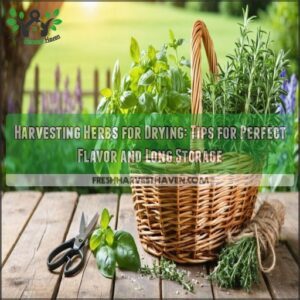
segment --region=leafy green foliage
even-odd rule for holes
[[[179,58],[177,50],[184,43],[183,39],[176,39],[173,32],[170,29],[169,36],[170,36],[169,43],[164,44],[160,50],[155,49],[153,45],[148,46],[147,50],[141,51],[138,42],[133,38],[131,39],[130,50],[130,55],[133,62],[129,72],[122,79],[118,62],[116,62],[112,76],[112,90],[105,89],[100,92],[104,96],[101,100],[98,107],[98,113],[151,113],[155,112],[160,113],[190,113],[190,85],[189,71],[190,63],[184,56]]]
[[[259,282],[259,273],[257,253],[257,248],[256,241],[254,237],[247,237],[241,239],[236,242],[225,247],[222,251],[219,258],[218,264],[210,276],[210,279],[218,284],[221,288],[242,288],[249,291],[254,284]]]
[[[100,223],[99,221],[100,227],[94,230],[89,241],[90,249],[95,253],[97,265],[99,270],[103,276],[110,278],[114,277],[116,266],[122,269],[133,271],[138,271],[140,267],[140,258],[134,239],[129,232],[121,231],[114,232],[109,224],[113,216],[109,214],[108,210],[104,208],[101,214]]]
[[[255,38],[251,38],[249,26],[253,18],[249,18],[247,9],[244,13],[244,22],[240,26],[240,37],[236,44],[233,54],[228,56],[228,62],[224,69],[220,69],[220,73],[217,80],[212,76],[205,80],[203,91],[203,106],[205,112],[211,112],[215,114],[245,113],[264,114],[275,113],[279,105],[282,101],[280,96],[285,93],[282,88],[282,84],[285,78],[280,75],[287,66],[286,54],[281,50],[277,55],[271,48],[269,37],[261,28],[257,30]]]
[[[268,10],[268,15],[261,15],[270,22],[273,30],[272,35],[276,41],[275,45],[276,49],[283,49],[288,52],[287,54],[289,59],[291,60],[291,72],[298,73],[299,69],[298,63],[299,51],[299,43],[297,38],[295,38],[299,35],[298,18],[298,8],[299,4],[297,1],[293,2],[283,2],[273,2],[270,6]]]
[[[166,280],[170,280],[176,282],[181,285],[184,289],[190,292],[194,292],[194,288],[193,283],[186,278],[186,271],[177,269],[177,267],[175,263],[166,259],[162,257],[159,264],[158,265],[155,261],[152,267],[145,265],[140,268],[140,273],[145,276],[150,276],[150,278],[160,278]]]

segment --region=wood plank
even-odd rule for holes
[[[274,298],[279,299],[298,299],[299,295],[299,268],[297,264],[284,244],[280,243],[276,249],[276,265],[273,271],[264,275],[266,279],[271,292]]]
[[[69,278],[63,277],[61,281],[57,297],[60,298],[103,298],[107,299],[111,297],[113,285],[112,286],[113,281],[102,276],[98,270],[95,259],[92,253],[89,252],[84,270],[75,276]],[[82,212],[85,212],[86,222],[87,222],[93,217],[96,212],[101,213],[102,209],[107,208],[111,214],[115,216],[110,223],[113,229],[115,228],[116,222],[118,196],[113,194],[105,195],[98,194],[94,195],[84,195],[79,198],[79,202],[71,225],[68,233],[67,238],[71,238],[78,234],[80,221]]]
[[[51,298],[61,276],[48,272],[46,261],[50,251],[64,240],[65,235],[76,205],[77,193],[71,192],[64,192],[60,193],[46,193],[41,200],[19,240],[5,264],[2,270],[2,298]]]
[[[188,273],[188,277],[194,284],[194,292],[192,293],[188,292],[176,283],[171,281],[163,280],[162,283],[162,298],[165,299],[208,299],[206,298],[212,299],[213,297],[211,285],[207,277],[208,277],[206,266],[205,264],[200,264],[198,265],[177,265],[179,269],[185,269]]]
[[[114,298],[117,299],[123,298],[132,299],[138,299],[149,298],[153,299],[160,298],[160,283],[159,279],[155,279],[151,280],[147,278],[143,277],[137,273],[117,270],[116,274],[116,278],[114,292]],[[136,242],[137,246],[141,259],[142,264],[152,265],[153,261],[157,260],[157,259],[144,251],[138,237],[137,228],[135,219],[135,215],[131,195],[122,195],[120,201],[120,205],[118,223],[118,229],[124,230],[130,232],[133,236]]]
[[[2,200],[2,264],[3,266],[14,246],[19,238],[38,203],[43,193],[31,191],[23,191],[21,192],[8,192],[3,195]]]
[[[273,201],[271,200],[276,199],[281,201],[285,206],[286,213],[285,220],[284,224],[281,231],[281,239],[286,242],[294,257],[299,264],[300,260],[299,253],[299,244],[298,240],[299,236],[299,212],[298,193],[294,192],[289,192],[285,193],[263,193],[259,194],[260,201],[265,200]]]

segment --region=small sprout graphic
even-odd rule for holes
[[[53,14],[56,18],[59,14],[59,9],[55,9],[53,12]]]
[[[17,13],[15,8],[13,7],[11,7],[9,11],[10,16],[14,18],[17,16]]]
[[[22,21],[24,18],[24,13],[25,12],[21,11],[19,13],[19,17]]]

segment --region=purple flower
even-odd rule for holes
[[[282,85],[282,89],[286,91],[287,95],[281,95],[282,102],[279,106],[277,110],[280,114],[291,113],[293,113],[295,109],[296,98],[296,94],[298,82],[295,74],[292,74],[290,80],[286,79],[283,83]],[[286,77],[286,72],[285,70],[281,72],[281,77]]]

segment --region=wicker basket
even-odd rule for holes
[[[244,183],[235,182],[234,186],[229,185],[217,187],[211,187],[206,185],[188,186],[164,186],[131,184],[139,236],[144,249],[153,255],[166,257],[180,263],[199,263],[215,259],[219,248],[224,242],[228,231],[237,232],[241,229],[242,225],[251,218],[258,190],[257,186],[251,186]],[[201,60],[201,41],[203,41],[208,59],[210,71],[217,75],[217,61],[212,42],[205,24],[198,20],[194,25],[192,37],[192,114],[202,113],[202,80],[200,64]],[[237,166],[237,156],[233,156],[231,164]],[[226,180],[226,175],[222,175],[222,180]],[[250,175],[248,180],[252,180]]]

